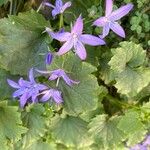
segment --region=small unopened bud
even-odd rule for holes
[[[52,62],[53,58],[53,54],[49,52],[48,52],[45,59],[45,63],[48,65],[50,65]]]

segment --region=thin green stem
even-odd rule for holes
[[[41,3],[36,12],[39,12],[43,5],[43,3]]]
[[[60,14],[60,18],[59,27],[60,30],[64,25],[63,18],[63,14]]]
[[[61,78],[58,78],[56,83],[56,87],[58,87],[60,79]]]
[[[13,0],[10,0],[10,4],[9,15],[12,15],[13,9]]]
[[[119,101],[119,100],[115,98],[110,95],[107,95],[106,98],[108,98],[109,101],[115,104],[120,107],[128,108],[131,107],[129,108],[134,108],[138,109],[140,108],[136,106],[131,104],[125,103],[121,101]]]

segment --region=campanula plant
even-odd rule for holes
[[[0,3],[0,150],[71,150],[150,150],[150,110],[150,56],[149,47],[150,43],[149,36],[150,29],[149,24],[149,1],[145,0],[93,0],[40,0],[36,1],[10,0],[2,0]],[[111,34],[111,30],[116,34]],[[114,35],[117,34],[121,39]]]

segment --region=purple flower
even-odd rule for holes
[[[36,70],[40,73],[45,74],[50,74],[49,79],[49,80],[53,81],[52,80],[60,79],[58,78],[63,78],[63,79],[66,83],[67,85],[72,86],[74,84],[79,84],[79,81],[75,81],[69,78],[68,76],[63,69],[56,69],[58,70],[50,71],[44,71]]]
[[[47,30],[50,35],[55,39],[62,42],[66,42],[64,44],[59,50],[56,54],[58,55],[62,55],[66,53],[74,47],[75,51],[75,53],[79,56],[81,60],[85,60],[86,58],[86,50],[84,46],[84,44],[92,45],[93,46],[103,45],[106,43],[103,40],[98,37],[88,34],[82,34],[83,28],[83,20],[80,15],[79,17],[76,21],[73,27],[72,28],[71,33],[67,32],[61,32],[63,33],[58,32],[56,33],[50,32]]]
[[[103,33],[102,38],[106,37],[109,33],[110,29],[112,30],[118,35],[124,38],[125,38],[125,34],[124,29],[120,26],[118,22],[115,22],[120,19],[124,16],[128,14],[131,9],[133,8],[133,4],[130,3],[126,5],[121,7],[118,9],[114,11],[112,11],[113,7],[113,0],[106,0],[106,7],[105,16],[101,17],[94,22],[93,25],[100,26],[98,27],[103,27]]]
[[[57,90],[53,89],[48,89],[50,90],[46,90],[41,93],[43,95],[44,95],[41,99],[40,101],[45,102],[49,100],[51,99],[49,98],[53,98],[53,100],[58,104],[62,103],[63,101],[61,94],[61,92]]]
[[[132,150],[148,150],[147,147],[141,144],[138,144],[136,145],[129,149]]]
[[[63,6],[63,4],[62,0],[56,0],[55,2],[55,6],[47,2],[42,3],[45,5],[53,8],[52,13],[53,18],[55,18],[56,15],[61,14],[69,7],[71,6],[71,2],[66,2]]]
[[[37,96],[39,95],[40,91],[42,91],[48,89],[48,87],[44,86],[46,85],[36,83],[33,76],[33,68],[31,68],[29,72],[29,81],[23,80],[23,78],[20,78],[18,82],[19,83],[15,83],[14,81],[7,79],[8,84],[12,87],[16,89],[18,89],[13,93],[13,97],[15,98],[18,97],[19,99],[21,108],[23,108],[24,107],[26,103],[30,102],[35,103],[38,101]]]
[[[50,65],[52,62],[53,58],[53,54],[49,52],[48,52],[45,59],[45,63],[48,65]]]
[[[143,143],[144,146],[150,145],[150,135],[149,136],[148,135],[146,139]]]

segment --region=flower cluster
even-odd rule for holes
[[[71,30],[71,32],[57,32],[55,33],[50,30],[52,29],[46,28],[46,30],[51,37],[61,42],[65,42],[63,45],[56,54],[57,55],[62,55],[66,53],[73,48],[74,48],[75,55],[76,54],[77,54],[81,60],[85,60],[87,55],[86,52],[86,48],[85,50],[84,44],[87,44],[93,46],[104,45],[106,44],[104,40],[100,38],[105,38],[109,33],[110,29],[112,30],[118,35],[124,38],[125,38],[125,33],[122,27],[116,21],[120,19],[124,16],[129,13],[129,11],[133,8],[133,4],[130,3],[114,11],[113,10],[113,0],[106,0],[106,7],[105,16],[103,17],[98,18],[96,21],[94,21],[93,25],[100,27],[103,27],[103,31],[102,35],[99,35],[99,37],[87,34],[83,34],[83,20],[81,16],[79,16]],[[63,6],[63,3],[59,1],[62,1],[60,0],[56,0],[56,5],[53,11],[52,10],[52,15],[54,16],[53,12],[56,8],[58,10],[57,13],[58,14],[59,14],[63,13],[66,8],[65,5],[66,6],[70,7],[71,3],[67,3]],[[49,3],[45,3],[45,5],[52,7],[53,6]],[[57,4],[60,3],[60,5]],[[64,7],[65,9],[62,8]]]
[[[86,44],[88,45],[95,46],[104,45],[106,44],[103,38],[107,36],[109,33],[110,29],[114,31],[117,34],[122,37],[125,37],[125,33],[122,27],[116,21],[120,19],[124,16],[129,13],[129,11],[133,8],[133,4],[128,4],[114,11],[113,10],[113,0],[106,0],[106,7],[105,16],[99,18],[95,21],[94,21],[93,25],[101,27],[103,27],[103,31],[102,35],[98,36],[96,36],[88,34],[84,34],[83,31],[83,20],[81,15],[78,17],[73,26],[71,29],[71,32],[65,32],[64,29],[63,29],[58,32],[53,32],[50,28],[46,27],[46,31],[52,38],[64,43],[57,53],[55,54],[59,56],[64,54],[71,50],[73,47],[75,53],[81,60],[85,60],[87,56],[86,50],[84,45]],[[46,102],[52,99],[58,104],[63,103],[62,92],[58,90],[57,91],[59,80],[63,79],[66,84],[71,87],[74,84],[79,84],[79,81],[75,81],[71,79],[70,78],[63,69],[59,69],[51,71],[45,71],[37,70],[39,73],[49,75],[49,79],[50,81],[55,80],[57,80],[56,85],[56,89],[51,88],[43,84],[36,83],[36,82],[33,75],[33,68],[31,68],[29,72],[29,81],[25,80],[21,77],[17,83],[9,79],[8,80],[8,84],[12,87],[16,89],[17,89],[13,94],[14,99],[15,98],[19,98],[20,104],[22,108],[28,103]],[[67,2],[63,4],[62,0],[56,0],[54,5],[48,2],[44,1],[43,1],[42,5],[47,6],[53,8],[52,13],[53,18],[55,19],[56,15],[61,14],[61,17],[62,16],[65,10],[71,6],[71,2]],[[53,59],[53,54],[49,52],[46,56],[45,62],[48,66],[52,63]]]
[[[148,135],[144,141],[136,145],[129,149],[132,150],[148,150],[149,147],[150,149],[150,135]]]
[[[51,98],[58,104],[63,103],[62,92],[56,89],[51,88],[43,84],[36,83],[36,82],[33,75],[33,68],[31,68],[29,72],[29,81],[25,80],[22,78],[19,79],[18,83],[15,82],[9,79],[7,81],[10,86],[16,89],[18,89],[13,93],[13,97],[15,98],[19,98],[20,106],[22,108],[28,103],[46,102],[47,101],[51,100]],[[67,84],[67,85],[72,86],[73,84],[77,84],[80,83],[72,80],[71,80],[65,72],[64,70],[60,69],[49,72],[47,71],[40,71],[38,72],[46,74],[49,73],[50,75],[49,80],[54,80],[58,79],[58,80],[62,77]],[[58,85],[58,82],[57,83]]]

